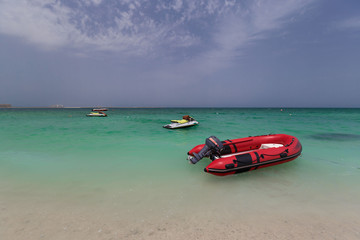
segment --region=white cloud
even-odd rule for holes
[[[182,0],[176,0],[173,6],[173,9],[176,11],[180,11],[182,7],[183,3]]]
[[[303,1],[305,0],[276,1],[272,0],[258,0],[246,8],[238,8],[236,12],[232,12],[223,17],[212,37],[215,44],[212,49],[195,57],[189,62],[184,64],[196,66],[198,67],[194,70],[203,72],[201,73],[211,74],[223,68],[230,66],[233,59],[240,55],[242,49],[260,39],[266,38],[268,34],[272,30],[279,29],[285,25],[289,16],[296,14],[313,1],[311,0]],[[203,75],[205,74],[198,73],[198,75]]]
[[[96,6],[102,3],[102,0],[81,0],[87,5],[95,5]]]
[[[198,41],[198,38],[186,30],[177,31],[176,28],[183,23],[176,19],[168,22],[161,19],[157,21],[157,17],[152,13],[146,13],[141,9],[142,3],[149,12],[152,7],[139,1],[125,1],[118,5],[117,9],[112,8],[113,2],[108,2],[108,5],[100,0],[83,0],[84,5],[76,5],[76,7],[71,8],[60,1],[52,0],[20,0],[16,1],[8,0],[2,0],[0,3],[0,33],[20,37],[43,48],[74,47],[80,49],[88,48],[102,50],[111,50],[136,54],[145,54],[149,51],[160,47],[164,44],[171,46],[173,45],[178,47],[191,45]],[[182,0],[176,0],[170,9],[162,8],[161,10],[169,11],[173,9],[180,11],[182,4]],[[100,7],[95,10],[101,14],[88,11],[86,7]]]
[[[340,21],[336,23],[335,22],[335,27],[339,29],[360,29],[360,16],[356,16],[358,17],[354,17]]]
[[[0,32],[2,33],[21,37],[31,42],[43,45],[47,47],[51,46],[54,47],[65,45],[67,41],[67,36],[72,34],[75,30],[71,24],[67,20],[66,16],[69,11],[69,9],[62,7],[55,3],[54,5],[51,1],[31,1],[33,2],[25,1],[9,1],[5,0],[0,3],[0,15],[2,20],[0,22]],[[51,5],[51,9],[46,7]]]
[[[192,56],[192,61],[204,64],[221,66],[218,61],[225,63],[238,54],[238,50],[260,37],[265,38],[267,32],[282,27],[286,22],[284,17],[299,11],[313,0],[261,0],[251,1],[229,0],[175,0],[165,3],[159,0],[150,2],[143,0],[132,1],[128,0],[122,1],[82,0],[80,4],[73,3],[71,7],[64,2],[56,0],[0,0],[0,33],[20,37],[41,47],[48,48],[71,47],[82,53],[84,49],[117,51],[128,54],[144,55],[160,51],[159,55],[164,54],[162,49],[170,49],[175,50],[195,46],[201,47],[202,51],[196,51]]]

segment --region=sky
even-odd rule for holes
[[[43,107],[59,104],[69,107],[106,106],[111,107],[360,107],[360,0],[114,0],[0,0],[0,104],[11,104],[16,107]]]

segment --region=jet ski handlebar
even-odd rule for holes
[[[222,151],[223,146],[222,142],[216,137],[215,136],[211,136],[205,140],[205,146],[198,152],[200,153],[193,153],[194,157],[193,157],[189,159],[190,163],[194,164],[201,160],[201,159],[205,157],[209,157],[215,155],[219,156],[220,154],[221,149]]]

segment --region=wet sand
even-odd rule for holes
[[[173,209],[149,206],[147,210],[140,206],[139,210],[113,207],[106,202],[83,205],[79,203],[39,201],[35,202],[23,200],[10,201],[0,197],[0,240],[50,239],[54,240],[85,239],[91,240],[96,239],[176,239],[283,239],[360,239],[360,222],[357,212],[352,211],[359,207],[351,206],[346,211],[343,207],[340,212],[335,209],[325,214],[322,210],[316,211],[309,211],[305,206],[304,210],[289,211],[288,209],[263,209],[248,211],[240,206],[225,206],[219,203],[218,209],[194,208],[177,209],[175,205]]]

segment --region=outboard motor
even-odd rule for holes
[[[194,153],[194,157],[193,157],[189,159],[190,163],[194,164],[201,160],[203,157],[207,157],[220,156],[220,151],[222,150],[223,146],[222,142],[216,137],[215,136],[211,136],[205,140],[205,146],[201,149],[199,153]]]

